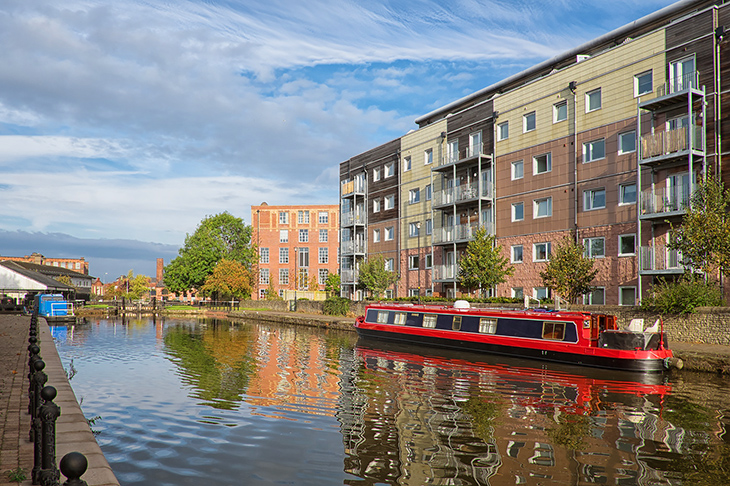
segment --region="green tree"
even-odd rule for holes
[[[341,280],[341,276],[337,273],[329,273],[329,274],[325,282],[325,290],[328,295],[334,296],[338,296],[340,294]]]
[[[167,288],[172,292],[179,293],[193,289],[201,289],[208,277],[219,262],[224,259],[241,263],[249,272],[255,260],[257,249],[251,245],[251,227],[245,225],[242,219],[233,216],[227,212],[223,212],[214,216],[208,216],[202,220],[193,234],[186,235],[185,244],[179,251],[179,256],[174,259],[165,268],[164,281]]]
[[[212,273],[207,277],[205,282],[201,289],[206,295],[213,295],[217,298],[222,299],[234,298],[239,299],[245,298],[246,299],[250,298],[253,286],[252,275],[241,263],[233,260],[222,259],[215,267]]]
[[[469,289],[479,288],[480,293],[486,289],[490,289],[505,281],[507,276],[511,276],[514,272],[508,258],[501,255],[501,246],[495,244],[496,237],[487,233],[486,229],[480,228],[474,233],[473,238],[468,244],[459,261],[459,283]]]
[[[135,277],[132,270],[130,270],[127,277],[127,281],[129,282],[128,289],[126,293],[126,298],[134,300],[139,299],[148,294],[150,285],[150,278],[144,275],[138,274]]]
[[[557,247],[544,271],[539,273],[544,284],[570,303],[575,303],[579,296],[589,292],[593,288],[590,284],[598,273],[598,269],[593,269],[594,260],[585,256],[585,251],[583,247],[567,236]]]
[[[726,276],[730,276],[730,191],[725,190],[723,183],[711,175],[705,180],[698,183],[691,197],[691,202],[682,220],[681,226],[672,228],[668,245],[669,249],[680,250],[683,263],[696,270],[700,270],[706,275],[716,275],[718,271]]]
[[[379,298],[388,287],[398,281],[399,277],[396,273],[386,269],[384,256],[380,255],[368,259],[360,264],[358,278],[358,286],[370,291],[373,297]]]

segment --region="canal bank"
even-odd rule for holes
[[[730,346],[718,344],[696,343],[675,341],[671,341],[670,346],[676,356],[683,361],[683,370],[687,371],[716,373],[730,376]],[[355,332],[354,323],[355,317],[331,316],[298,312],[272,311],[260,309],[233,311],[227,314],[230,319],[255,319],[263,321],[351,331]]]

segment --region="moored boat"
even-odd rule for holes
[[[465,301],[456,301],[453,306],[434,306],[403,304],[375,303],[367,306],[365,315],[357,319],[356,328],[360,336],[482,352],[609,369],[649,372],[659,372],[672,367],[682,368],[681,360],[674,357],[665,332],[658,323],[647,329],[635,325],[625,329],[618,329],[616,315],[570,311],[550,311],[538,309],[515,310],[484,308],[473,308]]]

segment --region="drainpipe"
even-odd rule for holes
[[[574,147],[574,185],[573,189],[574,193],[574,237],[576,244],[579,242],[578,225],[578,205],[579,201],[578,188],[578,154],[577,131],[578,127],[577,116],[577,97],[576,90],[577,84],[575,81],[571,81],[568,86],[568,88],[573,95],[574,115],[573,131]]]
[[[714,83],[714,109],[715,137],[716,159],[716,172],[717,176],[721,181],[722,165],[722,158],[721,105],[721,68],[720,43],[723,41],[725,33],[725,26],[719,26],[719,6],[714,6],[713,11],[713,27],[714,31],[713,42],[714,51],[713,60],[713,68],[715,76]]]

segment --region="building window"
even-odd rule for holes
[[[409,204],[412,204],[420,202],[420,188],[414,188],[416,189],[411,189],[409,192]]]
[[[264,285],[268,285],[270,280],[269,274],[269,270],[268,268],[264,268],[259,270],[260,278],[259,283]]]
[[[373,212],[375,213],[380,212],[381,208],[381,203],[380,199],[374,199],[373,202]]]
[[[447,151],[448,163],[453,163],[458,161],[458,140],[453,140],[448,142]]]
[[[299,229],[299,240],[297,240],[301,243],[310,241],[309,240],[309,234],[308,229]]]
[[[583,240],[584,248],[584,255],[588,258],[603,258],[605,255],[605,238],[601,237],[597,237],[593,238],[586,238]]]
[[[636,151],[636,135],[635,131],[630,131],[618,135],[618,142],[619,147],[618,150],[618,154],[632,153]]]
[[[552,168],[551,165],[551,153],[546,153],[533,157],[533,174],[537,175],[543,173],[550,172]]]
[[[653,88],[652,77],[652,71],[650,70],[643,73],[634,76],[634,87],[635,97],[652,92]]]
[[[381,230],[379,229],[374,229],[373,232],[373,242],[376,242],[374,243],[380,242],[381,238]]]
[[[309,250],[308,246],[303,248],[299,248],[299,256],[298,261],[299,267],[304,268],[309,267]]]
[[[279,238],[280,243],[286,243],[289,241],[288,236],[288,230],[280,230],[280,240]]]
[[[385,241],[390,241],[394,239],[394,227],[392,226],[385,228]]]
[[[533,297],[538,300],[542,300],[550,298],[549,297],[549,292],[547,287],[536,287],[534,288],[533,289]]]
[[[377,181],[381,180],[381,178],[382,168],[378,167],[373,169],[373,181]]]
[[[504,140],[508,139],[509,135],[509,122],[504,122],[497,125],[497,137],[498,141]]]
[[[520,221],[524,220],[524,205],[523,201],[518,203],[514,203],[511,205],[512,209],[512,220],[513,222]]]
[[[427,269],[431,269],[433,265],[433,258],[431,254],[429,253],[428,252],[425,256],[424,260],[425,260],[424,264],[424,268]]]
[[[637,196],[636,183],[631,183],[627,184],[623,184],[619,186],[619,205],[631,204],[635,204],[637,200]]]
[[[552,216],[552,197],[548,197],[534,200],[533,211],[533,218],[536,219],[541,218],[548,217]]]
[[[524,291],[523,287],[513,287],[511,290],[511,294],[512,298],[524,299]]]
[[[618,256],[632,256],[636,254],[636,235],[634,234],[619,235],[619,251]]]
[[[319,269],[318,272],[319,277],[318,282],[319,285],[325,285],[328,277],[329,271],[328,269]]]
[[[260,263],[264,264],[268,264],[269,262],[269,248],[260,248]]]
[[[523,116],[523,132],[526,133],[535,130],[536,126],[536,114],[533,110],[533,112],[528,113]]]
[[[309,224],[310,222],[310,215],[309,211],[298,211],[298,223],[301,224]]]
[[[425,186],[425,199],[428,201],[432,199],[432,188],[431,184],[429,184]]]
[[[407,156],[403,158],[403,171],[406,172],[411,170],[411,157],[409,156]]]
[[[394,208],[395,206],[395,197],[394,195],[390,195],[385,197],[385,210],[389,210]]]
[[[548,261],[550,256],[550,248],[551,246],[549,242],[543,243],[535,243],[533,246],[533,262],[541,262]]]
[[[328,264],[329,262],[328,248],[326,247],[320,247],[318,251],[318,258],[319,264]]]
[[[385,261],[385,270],[390,272],[394,271],[394,259],[392,258],[387,258]]]
[[[326,229],[320,229],[319,232],[319,242],[328,242],[328,230]]]
[[[433,160],[433,149],[428,148],[424,152],[424,165],[428,165],[432,164]]]
[[[329,214],[328,212],[324,211],[320,211],[318,215],[318,218],[319,224],[328,224]]]
[[[289,222],[289,213],[287,212],[279,212],[279,224],[288,224]]]
[[[619,287],[619,305],[624,306],[634,306],[636,303],[636,287]]]
[[[288,264],[289,262],[289,248],[279,248],[279,263],[282,264]]]
[[[524,165],[522,160],[518,160],[520,161],[515,161],[511,163],[511,179],[513,180],[522,179],[524,176]]]
[[[605,189],[596,189],[592,190],[588,190],[584,191],[584,211],[588,211],[592,210],[605,208],[606,203],[605,194]]]
[[[289,285],[289,269],[279,269],[279,284],[283,286],[285,285]]]
[[[409,257],[409,270],[418,270],[419,268],[419,256],[417,255],[412,255],[410,256]]]
[[[562,101],[553,105],[553,122],[555,123],[567,120],[567,116],[568,112],[567,107],[567,101]]]
[[[511,247],[511,263],[522,263],[523,261],[523,246],[521,245],[515,245]]]
[[[433,231],[433,223],[432,219],[427,219],[425,223],[426,223],[426,235],[431,235]]]
[[[601,88],[600,88],[587,92],[585,96],[586,100],[586,113],[594,111],[599,109],[602,107],[601,96]]]
[[[605,305],[605,287],[595,287],[592,291],[584,295],[584,305]]]
[[[394,162],[390,162],[385,164],[384,169],[385,167],[385,172],[384,177],[386,178],[391,177],[395,175],[395,164]]]
[[[418,237],[420,232],[419,229],[420,223],[410,223],[409,226],[409,236],[412,237]]]
[[[583,163],[589,163],[593,161],[605,158],[605,139],[601,139],[599,140],[592,141],[583,144]]]

